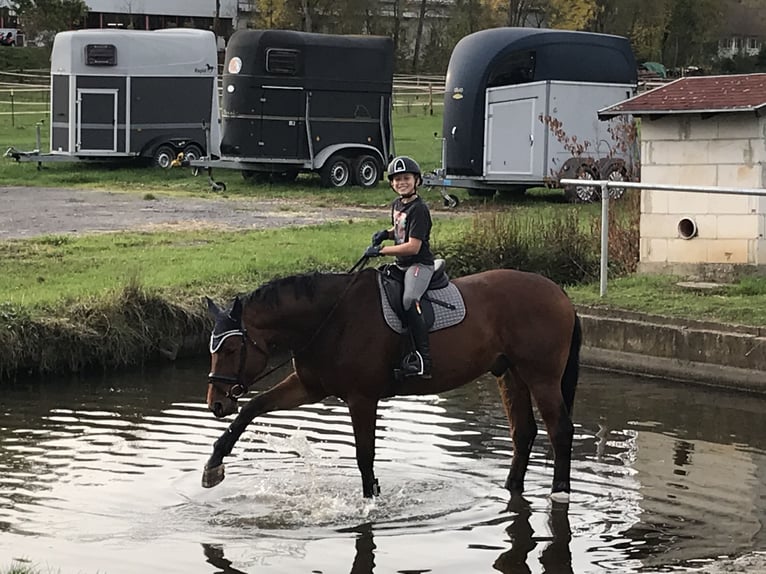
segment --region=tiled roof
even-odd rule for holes
[[[631,114],[636,116],[647,115],[659,115],[685,113],[710,113],[751,111],[758,110],[766,106],[766,73],[756,74],[713,76],[697,76],[682,78],[631,98],[599,111],[599,117],[608,117],[625,114]]]

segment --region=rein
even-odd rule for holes
[[[267,377],[294,359],[296,355],[306,350],[317,338],[319,334],[329,321],[359,276],[355,271],[368,261],[369,257],[363,256],[348,272],[354,274],[353,278],[346,286],[330,310],[310,338],[299,350],[292,353],[291,357],[268,369],[252,379],[249,383],[244,381],[243,378],[247,355],[247,343],[250,342],[254,348],[262,353],[268,358],[268,352],[261,348],[254,339],[248,336],[247,330],[242,323],[240,329],[228,331],[219,335],[211,335],[210,348],[210,354],[216,353],[225,339],[231,336],[242,336],[242,342],[240,350],[240,362],[236,377],[216,374],[213,370],[208,375],[208,381],[221,391],[225,392],[225,396],[236,401],[247,393],[252,385]],[[232,385],[227,389],[221,388],[216,382],[222,382]]]

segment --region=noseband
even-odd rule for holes
[[[221,391],[225,392],[225,396],[235,401],[247,393],[250,386],[262,377],[255,378],[250,384],[243,380],[247,354],[248,341],[257,350],[261,352],[268,358],[268,353],[257,344],[255,340],[248,336],[246,329],[242,328],[228,331],[218,335],[212,334],[210,341],[210,351],[211,355],[217,353],[224,341],[228,338],[234,336],[240,336],[242,339],[240,350],[240,359],[239,368],[236,376],[222,375],[211,371],[208,376],[208,381]],[[216,383],[226,383],[227,389]]]

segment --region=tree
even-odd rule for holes
[[[674,67],[683,67],[688,65],[706,63],[709,58],[714,55],[717,45],[718,33],[723,16],[719,0],[672,0],[672,7],[663,44],[663,55],[665,64]]]
[[[47,45],[51,45],[54,37],[58,32],[81,27],[88,13],[88,8],[83,0],[16,0],[18,5],[17,13],[20,22],[28,38],[41,41]]]
[[[549,25],[553,28],[572,30],[585,30],[588,26],[596,14],[596,0],[549,0],[548,13],[547,11]]]
[[[427,4],[427,0],[420,0],[420,9],[417,27],[414,50],[412,65],[412,73],[418,73],[420,53],[423,32],[423,28],[426,14]]]

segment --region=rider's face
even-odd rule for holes
[[[403,173],[394,175],[391,181],[391,188],[400,195],[407,195],[415,191],[416,178],[414,174],[410,173]]]

